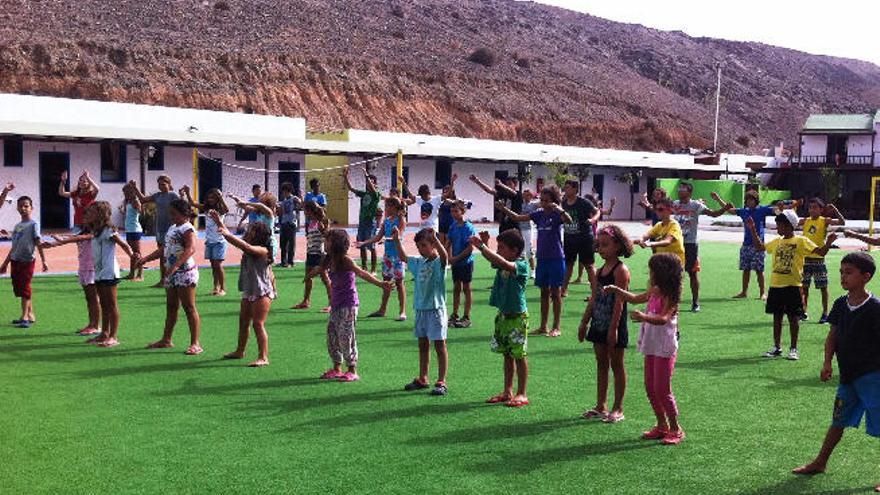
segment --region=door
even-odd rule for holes
[[[847,135],[831,135],[828,135],[826,157],[826,163],[837,165],[842,165],[846,164],[847,150]]]
[[[604,200],[604,174],[596,174],[593,178],[593,185],[592,189],[594,190],[598,200]]]
[[[222,190],[222,165],[220,160],[202,157],[199,157],[198,168],[199,166],[199,180],[198,178],[199,199],[203,198],[207,191],[213,188],[217,188]]]
[[[39,221],[42,229],[68,229],[70,225],[70,199],[61,197],[58,193],[58,187],[62,172],[69,172],[69,154],[61,152],[39,152],[40,207]],[[70,178],[65,187],[70,191]]]
[[[278,190],[280,195],[281,185],[287,182],[293,184],[295,194],[296,193],[301,193],[300,173],[296,172],[301,168],[299,162],[281,161],[278,164],[279,173],[278,174]]]

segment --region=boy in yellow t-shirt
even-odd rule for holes
[[[753,236],[755,249],[767,251],[772,254],[772,270],[765,312],[774,316],[773,329],[774,346],[763,357],[773,358],[781,355],[781,337],[783,316],[787,316],[789,321],[791,344],[787,359],[796,361],[799,357],[797,346],[800,318],[803,312],[803,301],[801,295],[801,287],[805,257],[810,254],[824,257],[836,237],[833,233],[827,237],[823,246],[819,247],[806,237],[794,235],[794,228],[799,222],[797,215],[793,210],[784,210],[782,214],[776,215],[776,228],[780,236],[765,244],[757,234],[754,219],[748,218],[747,224]]]
[[[809,202],[809,217],[801,219],[799,224],[803,229],[804,236],[818,246],[824,244],[829,225],[845,225],[844,218],[833,204],[826,205],[820,198],[812,198]],[[815,281],[816,288],[820,290],[822,303],[822,313],[818,323],[823,324],[827,322],[828,307],[827,268],[823,257],[808,255],[805,260],[802,284],[802,292],[804,311],[801,320],[807,320],[808,300],[811,279]],[[822,214],[827,209],[835,216],[829,218]]]
[[[685,264],[685,255],[683,234],[680,225],[675,219],[671,218],[673,211],[673,201],[668,198],[663,198],[656,201],[654,207],[654,211],[658,216],[660,220],[652,228],[647,231],[637,243],[642,248],[651,247],[654,253],[671,253],[679,257],[683,268]]]

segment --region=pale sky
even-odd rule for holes
[[[787,0],[723,0],[719,1],[651,0],[535,0],[541,3],[558,6],[615,21],[640,24],[657,29],[682,31],[692,36],[718,38],[741,41],[755,41],[816,54],[830,55],[865,60],[880,65],[880,0],[842,0],[810,2]]]

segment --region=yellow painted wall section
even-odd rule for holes
[[[348,210],[348,192],[343,179],[341,169],[319,172],[310,172],[310,170],[324,169],[330,167],[340,167],[349,163],[348,157],[343,156],[314,155],[310,154],[305,156],[305,167],[307,171],[303,185],[304,193],[309,189],[308,183],[314,177],[319,179],[321,191],[327,196],[327,213],[331,222],[345,226],[349,225]],[[313,139],[331,141],[348,141],[348,130],[338,132],[316,133],[307,133],[307,139]]]

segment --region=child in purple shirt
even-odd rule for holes
[[[538,234],[536,255],[537,263],[535,283],[541,290],[541,326],[531,334],[557,337],[561,335],[560,325],[561,305],[561,289],[565,280],[566,269],[562,239],[562,223],[571,223],[572,219],[560,205],[561,199],[559,188],[554,185],[542,189],[540,196],[540,208],[529,215],[517,214],[506,207],[500,202],[495,205],[515,222],[534,221]],[[547,325],[549,308],[551,300],[553,305],[553,323],[552,330],[548,331]]]

